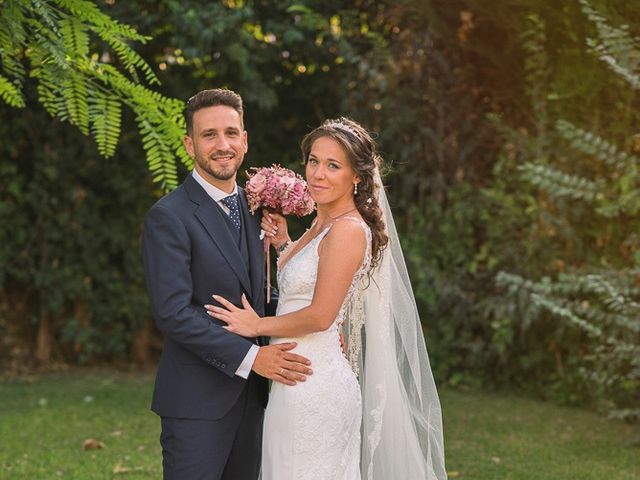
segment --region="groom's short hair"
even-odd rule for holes
[[[194,95],[187,101],[184,116],[188,135],[192,135],[194,113],[201,109],[213,106],[227,106],[232,108],[239,114],[242,126],[244,129],[243,120],[243,102],[241,96],[232,90],[216,88],[212,89],[203,90]]]

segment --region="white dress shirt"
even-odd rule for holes
[[[205,180],[194,168],[192,171],[192,176],[203,188],[210,197],[222,208],[225,213],[229,214],[229,210],[222,201],[222,199],[230,195],[237,194],[239,190],[235,184],[232,193],[227,193],[214,186]],[[247,379],[259,350],[258,345],[252,345],[241,364],[236,371],[235,374],[243,378]]]

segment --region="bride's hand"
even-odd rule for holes
[[[211,305],[205,305],[208,314],[213,317],[223,321],[228,324],[224,328],[229,331],[245,337],[255,337],[259,336],[258,329],[260,318],[253,309],[243,293],[241,300],[244,308],[239,308],[234,305],[223,297],[216,295],[211,296],[223,306],[219,307]]]
[[[261,228],[265,231],[265,235],[269,238],[271,244],[276,250],[285,243],[290,240],[288,233],[287,222],[283,215],[276,213],[270,213],[267,209],[263,209],[263,214],[261,224]]]

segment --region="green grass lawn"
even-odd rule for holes
[[[159,429],[157,417],[148,409],[153,378],[149,375],[131,375],[109,372],[46,375],[31,382],[0,382],[0,479],[7,479],[136,479],[161,478],[161,452],[158,441]],[[106,448],[82,451],[82,443],[91,438],[104,442]]]
[[[591,412],[513,396],[484,393],[469,393],[447,390],[441,393],[445,426],[445,442],[447,466],[451,479],[491,480],[640,480],[640,448],[624,445],[639,430],[627,424],[615,423]]]
[[[0,479],[138,479],[161,478],[161,456],[158,442],[159,421],[148,409],[152,385],[152,375],[106,372],[77,372],[64,374],[52,374],[23,380],[0,383]],[[451,479],[569,480],[595,480],[640,479],[640,448],[624,446],[634,431],[631,426],[611,422],[590,412],[560,407],[523,398],[495,394],[446,390],[441,393],[445,421],[447,464]],[[82,442],[90,438],[103,442],[106,448],[82,451]]]

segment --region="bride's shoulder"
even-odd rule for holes
[[[369,227],[362,217],[358,216],[353,216],[349,215],[340,218],[335,221],[333,228],[340,228],[345,231],[349,231],[354,232],[359,230],[365,234],[371,231]]]
[[[327,233],[318,248],[318,254],[321,259],[332,259],[341,265],[348,266],[353,262],[354,269],[361,264],[366,255],[369,250],[369,236],[362,225],[367,226],[360,220],[348,220],[344,217],[335,221],[329,228]]]
[[[328,231],[327,238],[337,242],[349,242],[365,245],[370,235],[369,227],[361,217],[351,216],[345,216],[336,220]]]

